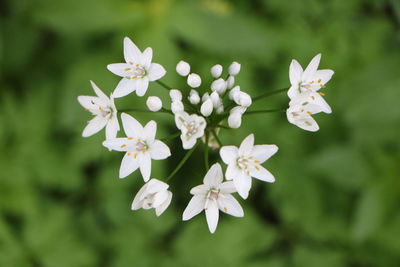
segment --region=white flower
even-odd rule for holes
[[[172,101],[181,101],[182,99],[182,95],[181,91],[180,91],[176,89],[171,89],[169,92],[170,97]]]
[[[334,71],[328,69],[318,70],[319,62],[320,64],[321,54],[319,54],[313,58],[307,67],[304,72],[301,66],[296,60],[292,60],[289,70],[289,75],[291,86],[288,91],[288,95],[290,99],[297,97],[301,93],[308,91],[317,91],[325,86],[325,85],[331,78],[334,73]]]
[[[106,126],[106,139],[116,138],[117,133],[120,129],[117,117],[117,112],[112,94],[109,99],[97,86],[94,82],[90,81],[93,89],[97,97],[93,96],[78,96],[78,100],[81,105],[95,116],[92,120],[89,121],[82,134],[83,137],[88,137],[98,132]]]
[[[191,149],[195,144],[198,138],[202,137],[207,124],[204,118],[195,114],[190,115],[185,112],[175,113],[175,122],[178,129],[182,132],[181,136],[182,144],[184,149]]]
[[[211,86],[211,90],[214,91],[219,92],[217,93],[222,94],[226,91],[227,87],[227,84],[225,80],[221,78],[218,79],[212,82]]]
[[[233,62],[229,67],[229,75],[234,76],[235,76],[240,72],[241,66],[238,62]]]
[[[152,178],[139,190],[134,199],[131,208],[133,210],[137,210],[141,208],[145,209],[149,209],[154,208],[158,217],[166,210],[170,203],[172,198],[172,192],[167,190],[169,185],[163,182],[156,179]]]
[[[216,108],[223,104],[222,103],[221,99],[218,93],[214,91],[210,94],[210,98],[212,102],[214,108]]]
[[[190,72],[190,66],[187,62],[183,61],[181,61],[177,64],[176,69],[177,73],[182,76],[187,76]]]
[[[220,149],[220,155],[224,163],[228,165],[225,176],[227,180],[232,180],[240,196],[245,199],[248,197],[248,194],[251,187],[251,177],[253,177],[266,182],[274,182],[275,180],[274,176],[261,165],[264,162],[277,152],[278,148],[276,145],[254,145],[254,135],[250,133],[242,142],[239,148],[232,146],[225,146]]]
[[[211,69],[211,75],[215,78],[217,78],[221,76],[223,69],[223,67],[221,65],[217,64],[218,65],[214,65]]]
[[[189,75],[187,79],[187,83],[190,87],[195,88],[199,87],[201,84],[201,77],[197,74],[193,73]]]
[[[192,188],[190,192],[193,196],[183,213],[182,219],[186,221],[197,215],[205,209],[205,213],[208,226],[211,233],[215,233],[219,218],[219,210],[230,215],[237,217],[243,217],[244,213],[242,208],[239,203],[231,194],[232,193],[236,192],[235,188],[232,182],[226,182],[222,183],[223,177],[222,169],[219,163],[215,163],[210,169],[205,176],[203,182],[204,184]]]
[[[124,178],[139,168],[145,182],[149,180],[151,173],[151,160],[163,160],[171,155],[169,148],[162,142],[158,140],[155,140],[157,125],[155,121],[149,121],[144,127],[135,119],[131,116],[122,112],[121,117],[124,130],[127,137],[125,138],[117,138],[104,141],[103,146],[116,151],[126,152],[120,167],[119,177]]]
[[[149,96],[146,102],[146,104],[150,111],[156,112],[160,110],[162,107],[162,102],[160,98],[156,96]]]
[[[200,98],[199,94],[196,90],[192,89],[190,92],[190,94],[188,98],[190,103],[196,105],[200,102]]]
[[[160,64],[152,63],[152,48],[146,48],[142,53],[132,41],[128,37],[124,37],[124,56],[126,63],[120,63],[110,64],[106,67],[113,73],[123,78],[117,86],[113,94],[114,97],[122,97],[127,95],[134,91],[136,91],[137,96],[143,96],[147,91],[149,82],[158,80],[164,76],[166,72],[164,68]]]
[[[212,98],[209,98],[205,100],[201,106],[200,111],[202,115],[206,117],[210,116],[213,110],[213,103],[211,99]]]
[[[178,100],[177,101],[173,101],[171,104],[171,109],[172,113],[176,114],[177,113],[184,111],[184,106],[182,101]]]

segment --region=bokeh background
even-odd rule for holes
[[[400,266],[400,2],[396,0],[309,0],[299,1],[266,0],[244,1],[212,0],[190,1],[156,0],[144,1],[110,0],[6,0],[0,2],[0,150],[0,266],[32,267],[127,266],[316,266]],[[181,222],[181,215],[190,197],[188,190],[201,182],[204,172],[201,149],[195,152],[190,160],[171,182],[174,199],[168,210],[158,219],[152,211],[130,211],[131,200],[144,182],[138,172],[123,180],[117,178],[122,153],[109,151],[101,146],[104,131],[86,140],[80,135],[90,115],[77,104],[77,95],[93,95],[89,80],[93,80],[107,93],[112,92],[119,79],[105,68],[107,64],[122,61],[122,41],[124,36],[130,36],[142,50],[150,45],[154,51],[154,59],[169,71],[163,81],[175,87],[186,88],[184,79],[175,73],[175,65],[181,58],[191,63],[193,71],[202,74],[204,87],[210,83],[209,67],[218,63],[228,66],[234,59],[242,64],[242,71],[236,80],[243,90],[253,95],[288,86],[288,67],[292,58],[297,58],[304,67],[315,54],[322,52],[321,67],[335,70],[335,75],[325,90],[327,99],[334,111],[332,115],[319,114],[315,116],[321,127],[317,133],[305,132],[287,122],[284,113],[245,116],[241,129],[221,132],[222,143],[236,145],[251,132],[256,134],[256,143],[278,144],[280,151],[264,165],[276,176],[276,183],[270,184],[255,181],[248,201],[239,200],[245,209],[245,218],[238,219],[223,214],[215,235],[209,234],[203,213],[188,222]],[[174,154],[168,160],[154,162],[152,176],[162,179],[172,171],[183,155],[179,138],[168,142]],[[142,124],[154,118],[159,124],[158,138],[177,132],[170,115],[133,113]],[[278,108],[287,106],[288,97],[281,93],[258,103],[253,108]],[[119,108],[145,108],[145,99],[131,95],[115,102]],[[162,95],[165,104],[170,105],[165,90],[153,82],[147,95]],[[210,160],[217,161],[219,156],[214,151]]]

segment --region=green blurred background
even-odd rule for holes
[[[360,0],[315,0],[293,1],[271,0],[242,1],[214,0],[192,1],[154,0],[146,1],[110,0],[6,0],[0,2],[0,65],[0,266],[34,267],[107,266],[316,266],[400,266],[400,1]],[[238,219],[223,214],[215,235],[209,234],[203,213],[188,222],[181,222],[181,215],[190,197],[189,188],[200,183],[204,174],[201,149],[195,152],[191,159],[171,182],[174,199],[168,210],[158,219],[152,211],[130,211],[131,201],[143,182],[138,171],[124,180],[117,179],[122,154],[101,147],[104,131],[86,140],[80,135],[89,117],[78,104],[76,96],[93,94],[88,80],[93,79],[107,94],[114,89],[119,79],[105,68],[107,64],[122,61],[122,41],[124,36],[130,36],[142,50],[149,45],[154,49],[154,61],[162,64],[170,72],[161,80],[175,87],[186,88],[184,80],[173,71],[181,58],[191,63],[193,71],[209,78],[209,67],[218,63],[228,66],[234,59],[242,64],[242,71],[236,81],[252,96],[288,86],[288,67],[292,58],[297,58],[304,67],[316,53],[323,53],[321,67],[335,70],[335,75],[325,90],[327,99],[334,111],[332,115],[315,115],[322,129],[315,133],[306,132],[288,123],[284,113],[245,116],[241,129],[221,132],[222,143],[236,145],[251,132],[256,134],[256,143],[278,144],[280,151],[264,165],[276,176],[276,183],[270,184],[255,181],[247,201],[239,200],[245,209],[245,218]],[[169,160],[154,162],[152,176],[161,179],[169,174],[183,155],[179,138],[167,143],[174,153]],[[172,116],[160,114],[132,114],[143,123],[154,118],[159,124],[158,139],[175,132]],[[288,97],[282,93],[261,102],[251,108],[278,108],[287,106]],[[144,107],[144,99],[132,95],[115,101],[119,108]],[[162,95],[165,104],[169,103],[166,92],[153,82],[147,95]],[[210,159],[219,160],[216,152]],[[205,86],[211,81],[204,78]]]

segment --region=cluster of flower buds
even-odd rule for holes
[[[82,134],[86,138],[106,128],[106,138],[102,146],[115,151],[124,152],[119,172],[119,178],[125,178],[139,169],[145,183],[136,195],[131,206],[132,210],[154,208],[157,216],[161,215],[171,203],[173,193],[168,190],[169,186],[166,182],[173,178],[190,156],[200,142],[204,148],[204,161],[206,173],[202,184],[193,188],[190,192],[193,196],[183,213],[182,219],[186,221],[205,210],[206,219],[211,234],[216,230],[220,211],[236,217],[244,217],[244,211],[232,194],[237,192],[242,199],[248,198],[253,178],[266,182],[275,182],[274,176],[261,165],[279,150],[276,145],[254,145],[254,134],[248,135],[238,147],[232,145],[223,146],[220,140],[220,129],[230,130],[241,126],[242,118],[253,102],[271,94],[282,92],[287,89],[270,92],[253,99],[234,82],[241,69],[240,63],[234,62],[229,66],[226,78],[222,78],[224,68],[218,64],[211,67],[212,82],[206,87],[199,74],[191,72],[191,66],[186,61],[180,61],[176,66],[176,73],[185,78],[189,88],[175,89],[159,81],[167,72],[160,64],[152,63],[152,48],[147,48],[142,52],[127,36],[124,40],[124,55],[125,63],[117,63],[106,66],[110,71],[122,78],[109,98],[92,81],[91,84],[96,96],[79,96],[78,101],[85,109],[93,114],[94,118],[89,121]],[[321,55],[316,55],[304,72],[297,61],[293,60],[290,66],[290,78],[291,86],[288,93],[291,100],[287,112],[287,117],[290,122],[306,130],[313,131],[319,130],[311,115],[321,112],[330,113],[331,109],[318,91],[327,83],[333,74],[332,70],[317,70]],[[150,82],[155,82],[167,90],[171,101],[170,109],[164,108],[161,99],[157,96],[148,96],[146,103],[148,110],[128,109],[120,114],[125,137],[116,137],[120,129],[118,118],[118,112],[113,99],[126,96],[135,91],[140,98],[146,94]],[[164,160],[171,156],[170,148],[163,141],[180,136],[183,149],[189,150],[171,174],[162,181],[151,177],[152,160]],[[174,121],[179,132],[160,140],[156,139],[157,123],[152,120],[143,125],[126,112],[163,112],[174,116]],[[209,147],[218,148],[220,159],[209,168]],[[248,114],[270,112],[278,110],[249,111]]]
[[[289,122],[307,131],[318,131],[319,127],[317,123],[311,115],[322,112],[327,113],[331,113],[332,111],[330,107],[324,99],[324,93],[318,91],[322,88],[325,88],[326,84],[331,78],[334,73],[333,71],[328,69],[318,70],[319,62],[320,64],[321,54],[314,57],[304,71],[301,66],[296,60],[292,60],[289,70],[289,75],[291,86],[288,91],[288,95],[291,100],[289,104],[289,108],[287,110],[287,117]]]

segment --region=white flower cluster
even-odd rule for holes
[[[238,193],[241,198],[247,199],[252,185],[252,178],[271,183],[275,181],[274,176],[261,165],[278,151],[277,145],[254,145],[254,135],[250,134],[244,139],[239,147],[222,145],[219,135],[221,128],[227,130],[241,127],[242,118],[254,101],[265,97],[263,95],[253,99],[235,83],[235,77],[240,73],[241,65],[234,61],[229,67],[226,79],[222,78],[223,68],[219,63],[211,68],[212,82],[205,87],[200,75],[192,72],[189,63],[180,60],[175,69],[179,75],[185,77],[188,88],[181,90],[173,89],[159,80],[167,73],[160,64],[152,63],[152,48],[146,48],[142,53],[127,36],[124,40],[124,53],[125,63],[108,64],[108,70],[122,78],[109,98],[91,81],[96,96],[79,96],[78,101],[87,110],[94,115],[85,128],[82,134],[86,138],[106,128],[106,139],[102,145],[108,149],[125,153],[120,166],[119,177],[123,179],[139,169],[145,183],[133,199],[131,210],[154,208],[157,216],[161,215],[171,203],[173,193],[168,190],[169,186],[166,182],[174,176],[188,159],[199,143],[204,145],[204,161],[206,173],[202,184],[193,188],[190,192],[193,196],[183,213],[182,219],[186,221],[205,210],[206,219],[211,234],[215,231],[218,223],[220,211],[236,217],[244,217],[243,208],[231,194]],[[297,61],[293,60],[290,66],[290,78],[291,86],[287,93],[291,99],[287,113],[287,117],[290,122],[308,131],[318,131],[318,126],[311,115],[321,112],[330,113],[331,109],[318,91],[328,82],[333,74],[332,70],[317,70],[321,55],[317,55],[304,71]],[[148,96],[146,103],[148,110],[132,109],[118,111],[114,103],[114,99],[125,96],[135,91],[137,96],[141,97],[145,95],[149,86],[149,82],[156,82],[167,90],[171,101],[170,109],[164,108],[159,96]],[[171,156],[170,148],[163,142],[178,136],[180,135],[183,149],[189,150],[171,174],[162,181],[151,177],[152,160],[162,160]],[[156,139],[157,124],[153,119],[144,126],[127,112],[161,112],[173,115],[175,124],[179,132],[160,140]],[[220,163],[216,162],[209,168],[208,155],[210,147],[219,149]],[[125,137],[117,137],[119,129],[118,114],[119,111]],[[276,110],[248,111],[248,114],[271,112]],[[287,91],[282,89],[272,93]],[[226,165],[224,172],[221,163]]]
[[[328,69],[318,70],[319,62],[320,64],[321,54],[319,54],[314,57],[304,71],[301,66],[296,60],[292,60],[289,70],[289,75],[291,86],[288,91],[288,95],[291,100],[289,104],[289,108],[287,110],[287,117],[289,122],[307,131],[318,131],[319,127],[317,123],[311,115],[322,112],[327,113],[331,113],[332,111],[330,107],[323,98],[324,93],[318,91],[326,86],[326,84],[331,78],[334,73],[333,71]]]

